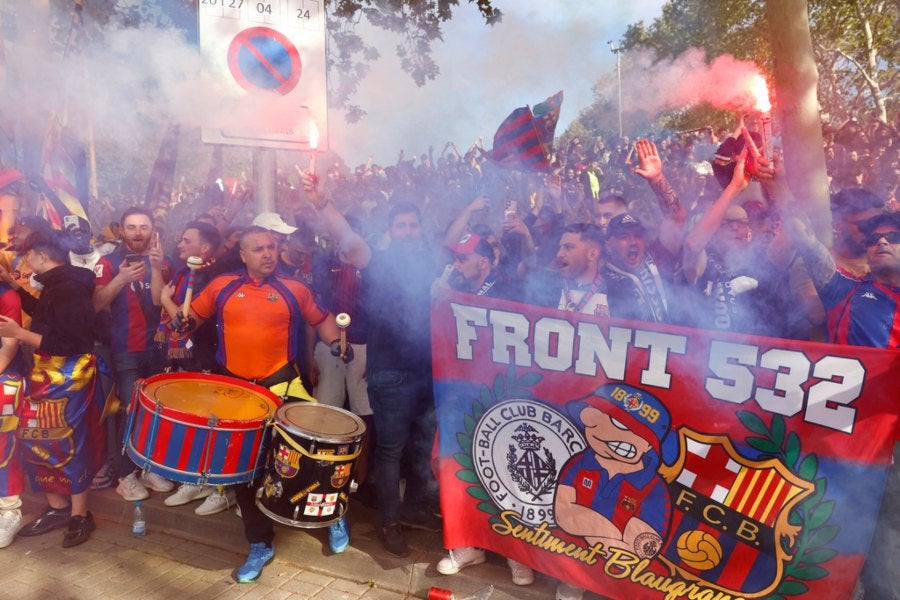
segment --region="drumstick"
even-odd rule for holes
[[[346,353],[347,346],[346,335],[346,328],[350,325],[351,319],[347,313],[339,313],[335,319],[337,325],[340,329],[340,351],[342,358]]]
[[[189,315],[190,306],[195,279],[195,272],[203,264],[203,260],[197,256],[192,256],[187,259],[186,263],[190,271],[182,310],[182,314],[186,319]]]

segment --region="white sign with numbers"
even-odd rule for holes
[[[202,132],[203,142],[300,150],[327,150],[327,114],[325,46],[326,26],[324,0],[198,0],[200,43],[205,62],[204,81],[210,96],[217,99],[217,108],[205,114]]]

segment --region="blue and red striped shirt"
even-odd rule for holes
[[[151,270],[148,256],[141,256],[146,269],[146,274],[142,281],[133,283],[123,288],[113,300],[110,306],[111,317],[110,348],[112,353],[139,352],[155,348],[156,344],[154,339],[160,320],[160,307],[153,304],[150,286]],[[95,276],[95,283],[97,287],[109,284],[119,271],[119,266],[124,260],[125,255],[131,251],[122,246],[109,255],[101,257],[94,268]],[[164,281],[168,280],[169,269],[167,260],[163,271]]]
[[[819,294],[826,310],[828,341],[833,343],[884,348],[900,348],[900,288],[894,288],[878,283],[870,273],[860,280],[851,278],[837,271]]]

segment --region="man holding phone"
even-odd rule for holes
[[[131,398],[136,380],[162,372],[164,365],[164,358],[154,339],[160,320],[161,292],[171,275],[169,263],[164,256],[154,227],[152,214],[143,208],[133,207],[125,210],[120,220],[122,243],[118,249],[98,261],[95,267],[96,286],[93,298],[96,311],[110,309],[110,351],[118,396],[123,401],[116,419],[117,426],[116,439],[123,440],[126,417],[127,400]],[[147,487],[159,492],[169,492],[175,487],[172,483],[152,473],[145,473],[138,479],[136,466],[126,454],[122,454],[118,466],[119,484],[116,491],[128,501],[140,501],[150,496]]]

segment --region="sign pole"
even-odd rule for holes
[[[254,195],[256,202],[256,215],[265,212],[275,212],[276,180],[276,154],[275,149],[271,148],[258,147],[253,149],[252,162],[254,178]]]

